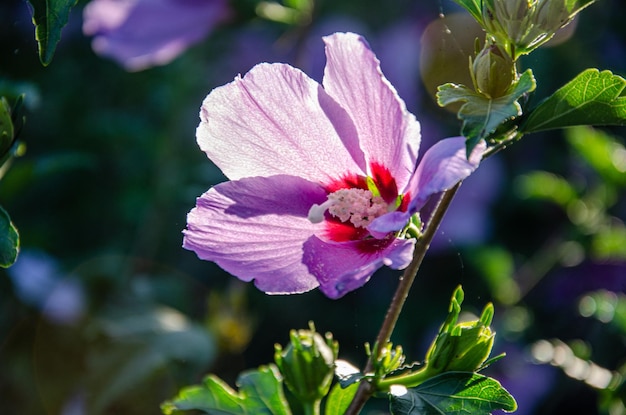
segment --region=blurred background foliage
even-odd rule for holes
[[[365,287],[335,302],[316,291],[296,296],[266,296],[180,247],[186,215],[200,194],[225,178],[197,147],[194,136],[201,101],[212,88],[228,82],[260,61],[289,61],[320,81],[324,62],[321,36],[338,30],[363,33],[382,62],[383,70],[423,125],[423,149],[442,137],[458,134],[460,125],[453,112],[437,107],[431,94],[439,83],[454,81],[468,84],[467,57],[480,31],[465,13],[450,0],[339,1],[284,2],[294,13],[276,14],[270,3],[248,0],[232,1],[232,18],[167,65],[129,73],[110,60],[97,56],[81,29],[83,0],[74,8],[50,66],[40,65],[28,3],[20,0],[4,0],[0,6],[0,94],[11,101],[23,93],[26,122],[19,132],[23,150],[2,172],[0,202],[19,231],[22,249],[15,265],[0,272],[0,412],[4,414],[152,414],[182,386],[197,382],[210,371],[232,384],[239,371],[272,361],[274,343],[287,343],[289,329],[306,328],[312,319],[320,332],[331,331],[340,344],[340,357],[362,366],[365,359],[363,343],[374,339],[396,285],[398,273],[382,269]],[[464,183],[429,253],[392,339],[403,346],[409,358],[421,357],[444,315],[452,289],[462,283],[469,309],[493,300],[497,309],[493,326],[498,332],[494,353],[507,352],[508,356],[489,369],[519,401],[519,414],[624,414],[626,398],[626,155],[624,128],[602,129],[582,128],[533,134],[488,161]],[[552,44],[522,59],[522,65],[532,68],[539,84],[530,104],[537,102],[590,66],[626,75],[626,5],[620,0],[601,0],[584,11]],[[365,413],[384,414],[385,406],[370,405]]]

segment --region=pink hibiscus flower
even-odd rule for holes
[[[259,64],[242,77],[212,91],[203,102],[197,136],[199,146],[231,181],[219,184],[202,195],[188,215],[183,245],[203,259],[213,261],[230,273],[245,281],[253,280],[258,288],[269,294],[301,293],[319,287],[328,297],[337,298],[363,285],[383,264],[400,270],[411,262],[415,239],[403,239],[401,231],[431,195],[449,188],[469,175],[478,166],[484,146],[478,146],[469,159],[465,157],[464,137],[441,140],[428,151],[416,167],[421,128],[380,70],[379,62],[362,37],[351,33],[338,33],[325,38],[327,62],[322,86],[294,67],[284,64]]]
[[[129,71],[138,71],[157,65],[166,65],[190,46],[206,37],[216,25],[226,20],[231,14],[226,0],[93,0],[85,6],[83,16],[83,33],[94,37],[92,45],[95,53],[112,58]]]

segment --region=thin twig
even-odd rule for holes
[[[389,307],[377,337],[374,350],[377,353],[389,342],[390,338],[421,264],[445,213],[461,183],[460,181],[453,187],[443,193],[429,220],[423,235],[416,243],[413,258],[411,262],[404,272]],[[362,381],[350,405],[344,415],[357,415],[375,391],[374,386],[370,382]],[[379,357],[372,354],[368,360],[363,373],[367,374],[373,371],[375,360]]]

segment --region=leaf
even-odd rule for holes
[[[101,334],[97,343],[92,346],[87,361],[88,375],[86,379],[86,388],[93,392],[86,400],[87,412],[96,414],[105,412],[123,399],[132,399],[134,389],[138,385],[145,384],[158,373],[175,365],[180,368],[186,367],[203,367],[212,361],[215,351],[214,340],[204,327],[189,320],[184,314],[165,306],[149,307],[138,306],[128,307],[118,306],[115,310],[107,311],[106,315],[95,321],[91,328],[92,332]]]
[[[0,267],[7,268],[13,264],[16,260],[19,252],[19,235],[7,212],[0,206]]]
[[[568,142],[578,153],[602,178],[606,182],[620,186],[626,186],[626,147],[615,138],[603,131],[586,126],[577,126],[579,127],[568,128],[565,132],[565,136]]]
[[[364,377],[360,370],[353,365],[349,362],[338,358],[335,362],[335,374],[341,386],[345,388],[352,384],[360,382]]]
[[[358,388],[359,383],[354,383],[343,389],[338,382],[333,387],[326,401],[325,414],[328,415],[344,414],[354,397]]]
[[[184,388],[179,393],[173,400],[165,402],[161,407],[164,414],[169,415],[182,410],[199,410],[210,414],[229,415],[291,415],[291,411],[285,398],[282,386],[282,379],[276,365],[260,366],[260,368],[242,373],[236,381],[240,391],[236,392],[216,376],[210,375],[205,378],[203,384]]]
[[[467,154],[471,154],[472,149],[482,140],[486,138],[505,122],[521,115],[522,110],[518,101],[524,94],[534,91],[536,84],[532,72],[530,68],[523,73],[507,95],[494,99],[489,98],[472,90],[466,86],[448,83],[440,86],[437,93],[437,101],[440,106],[445,106],[460,101],[465,102],[459,110],[457,117],[463,121],[461,133],[466,137]]]
[[[12,115],[11,107],[9,103],[5,97],[0,97],[0,160],[2,160],[9,149],[13,141],[14,135],[14,127],[12,119]]]
[[[626,125],[626,97],[624,91],[626,80],[620,76],[614,75],[609,71],[600,71],[596,69],[587,69],[538,105],[529,115],[521,127],[522,132],[526,133],[578,125]]]
[[[416,387],[408,390],[403,394],[390,394],[390,410],[392,415],[465,415],[469,414],[476,415],[486,415],[497,409],[501,409],[508,412],[514,411],[518,408],[515,400],[496,380],[479,374],[468,372],[447,372],[430,379]]]
[[[482,2],[479,0],[453,0],[458,4],[463,7],[479,22],[483,22],[482,13]]]
[[[33,22],[35,25],[35,37],[39,46],[39,57],[42,64],[46,66],[50,63],[57,45],[60,40],[62,28],[67,24],[70,10],[77,2],[77,0],[28,0],[33,9]]]

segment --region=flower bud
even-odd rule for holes
[[[462,371],[473,372],[480,368],[490,355],[496,334],[489,326],[493,316],[493,305],[489,304],[485,307],[479,319],[474,321],[457,323],[463,296],[463,292],[459,286],[452,299],[449,315],[427,353],[426,358],[427,369],[432,375],[448,371]]]
[[[284,350],[279,344],[275,345],[275,361],[283,376],[285,383],[291,392],[302,402],[312,403],[321,399],[327,394],[333,379],[335,362],[338,354],[338,344],[329,333],[324,337],[317,333],[312,323],[309,330],[291,330],[290,335],[290,342]]]
[[[508,39],[517,44],[522,38],[527,30],[528,22],[532,6],[529,0],[503,0],[501,1],[496,1],[494,5],[496,18],[500,23],[506,33]]]
[[[476,90],[482,94],[490,98],[497,98],[505,95],[507,91],[515,79],[515,65],[508,53],[496,44],[486,44],[482,50],[476,57],[472,65],[472,72]]]
[[[568,23],[573,16],[570,16],[565,0],[540,0],[536,7],[536,11],[533,17],[533,23],[544,31],[552,34]]]

